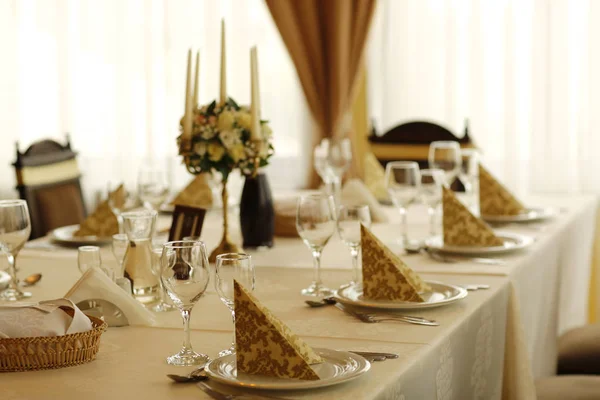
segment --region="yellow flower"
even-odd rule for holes
[[[240,127],[244,129],[249,130],[251,129],[252,119],[250,114],[246,112],[238,112],[237,115],[237,122]]]
[[[246,156],[245,147],[240,142],[229,149],[229,154],[234,161],[236,163],[246,158]]]
[[[234,117],[232,113],[228,111],[224,111],[219,115],[218,120],[218,129],[221,131],[230,130],[233,126],[234,121]]]
[[[223,156],[225,153],[225,148],[219,143],[215,141],[208,143],[207,153],[208,151],[209,158],[211,161],[216,162],[220,161]]]

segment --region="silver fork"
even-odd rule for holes
[[[338,302],[335,306],[339,309],[350,315],[355,317],[363,322],[370,323],[377,323],[387,321],[397,321],[420,325],[433,326],[439,326],[439,323],[433,320],[429,320],[421,317],[393,314],[379,315],[360,312],[348,308],[344,306],[339,303]]]

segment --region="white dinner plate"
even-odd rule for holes
[[[111,243],[112,239],[111,237],[85,236],[74,236],[74,233],[79,229],[79,225],[64,226],[66,227],[57,228],[50,232],[49,237],[54,241],[60,244],[75,246],[86,245],[98,245]]]
[[[232,386],[268,390],[300,390],[320,388],[340,384],[356,378],[370,369],[370,363],[365,358],[353,353],[321,348],[313,348],[323,359],[323,363],[310,365],[319,376],[320,380],[310,380],[288,379],[238,373],[236,367],[236,355],[232,354],[215,359],[205,366],[205,371],[210,378],[221,383]]]
[[[439,282],[431,281],[426,281],[432,288],[431,292],[419,293],[424,298],[424,302],[408,302],[377,300],[365,299],[363,296],[362,286],[350,284],[342,286],[337,291],[335,297],[340,303],[355,306],[384,309],[404,310],[411,309],[421,309],[437,307],[455,302],[466,297],[468,293],[466,289],[456,286]]]
[[[437,236],[426,239],[425,245],[432,250],[447,253],[469,255],[501,254],[520,250],[527,247],[533,243],[534,239],[529,236],[507,232],[495,232],[496,236],[503,240],[503,245],[499,246],[477,247],[479,246],[453,246],[444,244],[442,236]]]
[[[522,212],[516,215],[482,215],[481,218],[486,221],[492,223],[518,223],[520,222],[525,223],[548,219],[555,217],[559,212],[558,208],[548,207],[543,208],[539,207],[532,208],[527,208]]]

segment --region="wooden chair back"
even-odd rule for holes
[[[185,237],[190,236],[195,236],[200,237],[206,212],[206,209],[196,207],[177,205],[176,204],[174,209],[172,223],[169,234],[169,241],[181,240]]]

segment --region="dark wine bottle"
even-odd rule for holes
[[[242,193],[240,205],[240,223],[244,248],[272,247],[273,243],[275,218],[272,195],[267,177],[264,173],[259,173],[256,177],[247,176],[245,182]]]

